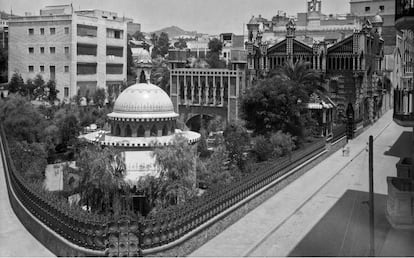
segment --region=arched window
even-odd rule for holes
[[[166,124],[164,124],[162,131],[162,136],[167,136],[168,134],[168,129]]]
[[[156,125],[154,124],[151,128],[150,132],[150,136],[152,136],[153,137],[158,135],[158,131]]]
[[[137,132],[137,137],[145,137],[145,130],[143,126],[141,125],[140,125]]]
[[[120,136],[121,134],[121,132],[119,124],[117,124],[115,128],[115,136]]]
[[[142,83],[146,83],[147,82],[145,72],[143,71],[142,70],[140,75],[139,82]]]
[[[125,131],[125,137],[131,137],[132,135],[132,131],[130,125],[127,125]]]

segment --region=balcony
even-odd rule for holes
[[[124,57],[114,56],[115,55],[110,55],[108,56],[107,54],[106,58],[106,62],[108,63],[115,64],[123,64],[124,62]]]
[[[93,55],[77,55],[77,62],[88,63],[97,63],[97,56]]]
[[[82,36],[78,35],[77,38],[77,42],[80,43],[95,45],[97,45],[97,37],[87,36]]]
[[[406,127],[414,127],[414,115],[413,90],[405,89],[395,89],[394,92],[394,110],[393,119],[398,125]]]
[[[395,24],[395,28],[401,30],[409,30],[414,31],[414,2],[411,0],[395,0],[396,5]]]

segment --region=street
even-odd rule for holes
[[[344,256],[348,255],[361,256],[367,255],[369,247],[357,239],[363,239],[366,235],[354,230],[359,227],[358,223],[367,223],[368,213],[368,206],[362,201],[367,201],[368,183],[368,159],[367,144],[369,135],[374,135],[374,189],[376,197],[377,224],[381,224],[381,240],[376,243],[386,245],[394,240],[387,238],[389,230],[388,223],[380,212],[384,212],[387,189],[386,176],[396,176],[396,170],[395,165],[400,158],[389,154],[402,154],[395,150],[402,150],[401,146],[393,146],[396,141],[398,144],[407,143],[406,139],[398,141],[399,137],[403,134],[405,138],[410,135],[404,132],[409,130],[395,124],[392,120],[392,111],[389,111],[373,125],[355,139],[348,143],[351,154],[347,157],[342,156],[342,150],[338,151],[310,170],[304,175],[286,187],[190,255],[191,256],[313,256],[335,255]],[[348,212],[353,203],[358,204],[353,207],[357,212]],[[330,242],[339,242],[339,248]],[[364,241],[369,244],[369,238]]]

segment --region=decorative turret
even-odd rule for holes
[[[286,25],[287,35],[286,33],[286,38],[295,38],[295,35],[296,25],[293,19],[290,19],[288,23]]]
[[[383,19],[378,12],[372,19],[371,21],[374,32],[378,33],[381,38],[382,35],[382,31],[383,23],[384,23]]]
[[[132,56],[135,68],[136,68],[136,76],[137,74],[136,82],[139,83],[149,83],[150,81],[151,72],[152,66],[152,61],[151,57],[149,53],[146,49],[140,48],[133,48],[131,49],[132,53]]]
[[[363,24],[362,27],[362,31],[365,33],[369,33],[371,31],[373,27],[371,22],[369,21],[371,20],[366,19]]]
[[[258,35],[260,25],[257,19],[253,15],[252,17],[247,25],[248,32],[249,38],[248,37],[249,42],[255,42]]]

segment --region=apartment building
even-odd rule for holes
[[[49,6],[41,10],[39,16],[11,17],[9,21],[9,62],[8,71],[10,76],[16,71],[20,73],[24,80],[32,79],[39,73],[45,81],[55,80],[59,91],[58,99],[66,101],[75,95],[91,96],[97,88],[106,88],[121,85],[126,79],[127,61],[127,22],[131,20],[119,17],[113,12],[98,10],[86,10],[74,11],[71,5],[61,5],[57,6]]]

